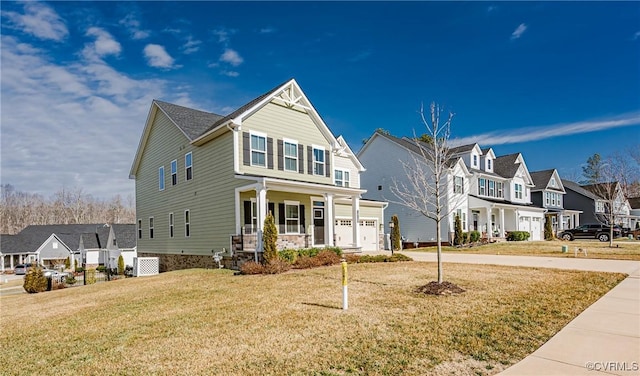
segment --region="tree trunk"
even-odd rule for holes
[[[436,224],[437,230],[436,234],[437,250],[437,260],[438,278],[437,282],[442,284],[443,280],[442,260],[441,257],[442,252],[441,239],[441,221],[440,219],[436,219]]]

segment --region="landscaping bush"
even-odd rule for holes
[[[474,230],[469,233],[469,240],[471,243],[475,243],[475,242],[479,241],[480,237],[480,232]]]
[[[326,250],[334,252],[337,256],[341,257],[343,253],[342,249],[340,247],[336,247],[328,246],[323,249]]]
[[[121,253],[118,258],[117,269],[119,275],[124,275],[125,269],[125,265],[123,257]]]
[[[332,265],[340,263],[341,259],[341,257],[331,250],[326,249],[322,251],[315,257],[315,258],[318,264],[321,265]]]
[[[76,273],[80,273],[84,272],[84,268],[82,267],[77,267],[76,265]]]
[[[298,250],[299,254],[300,257],[304,256],[309,257],[314,257],[322,250],[318,248],[307,248],[305,249],[300,249]]]
[[[316,257],[304,256],[300,256],[296,261],[294,265],[294,268],[299,269],[305,269],[317,267],[321,266],[318,259]]]
[[[278,252],[279,258],[288,262],[291,264],[295,263],[299,255],[299,250],[295,249],[284,249]]]
[[[385,262],[398,262],[409,261],[413,261],[413,259],[403,254],[397,253],[395,253],[395,254],[389,257],[388,258]]]
[[[73,285],[77,283],[77,281],[73,274],[68,274],[65,279],[65,283],[69,285]]]
[[[454,229],[454,245],[459,246],[463,244],[464,242],[463,238],[463,234],[460,216],[456,214],[455,218]]]
[[[70,257],[67,257],[65,260],[64,266],[65,264],[65,269],[69,269],[71,265]]]
[[[41,268],[36,266],[28,270],[24,278],[23,288],[26,292],[31,293],[37,293],[42,292],[47,290],[48,281],[43,272]]]
[[[264,272],[265,266],[261,264],[254,261],[250,261],[243,263],[240,268],[241,273],[244,274],[248,275],[259,274],[263,274]]]
[[[98,266],[95,270],[99,272],[104,272],[106,271],[106,267],[107,266],[102,265]]]
[[[545,240],[554,240],[555,237],[553,233],[552,226],[552,217],[550,216],[545,216],[544,235]]]
[[[346,254],[345,257],[344,257],[348,264],[349,263],[357,263],[357,262],[360,257],[359,255],[355,254]]]
[[[399,223],[399,218],[395,214],[390,218],[392,219],[393,227],[391,230],[390,239],[391,243],[391,247],[393,251],[399,251],[401,248],[401,235]]]
[[[287,261],[276,258],[269,261],[265,263],[263,270],[263,274],[277,274],[285,272],[291,269],[291,265]]]
[[[526,231],[512,231],[507,234],[507,240],[510,241],[524,241],[529,239],[530,235],[530,233]]]
[[[390,262],[413,261],[413,259],[403,254],[399,253],[395,253],[392,255],[364,255],[355,257],[351,257],[347,258],[347,262],[354,263],[367,263]],[[355,256],[354,254],[349,256]]]
[[[273,215],[269,212],[266,217],[264,221],[263,242],[263,247],[264,251],[263,255],[265,260],[267,263],[274,260],[278,259],[278,252],[276,247],[277,239],[278,234]]]

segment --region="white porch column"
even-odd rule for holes
[[[23,256],[21,253],[19,256],[19,264],[23,264],[24,263]]]
[[[353,239],[353,243],[354,247],[359,248],[361,247],[360,239],[359,216],[359,196],[352,196],[352,221]]]
[[[333,211],[333,194],[327,193],[324,196],[326,204],[326,214],[325,212],[326,220],[326,226],[325,233],[327,238],[325,240],[325,244],[332,246],[336,245],[334,244],[334,233],[335,221]]]
[[[0,258],[0,263],[1,261],[0,268],[0,272],[4,272],[5,270],[5,255],[1,255]]]
[[[486,211],[486,221],[487,235],[487,239],[490,240],[491,240],[493,235],[492,232],[491,212],[491,208],[487,208]]]
[[[14,270],[14,255],[12,255],[14,254],[10,255],[10,269],[13,270]]]
[[[499,209],[500,217],[500,237],[503,238],[505,237],[504,211],[503,207]]]
[[[256,253],[255,257],[257,262],[257,252],[263,252],[262,236],[263,238],[264,221],[266,217],[267,210],[267,206],[266,197],[267,189],[263,186],[256,188],[257,214],[257,236]]]

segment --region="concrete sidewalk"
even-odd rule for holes
[[[579,315],[541,347],[518,363],[498,375],[640,375],[640,261],[630,261],[522,256],[511,256],[443,253],[443,263],[464,263],[521,266],[626,273],[628,277]],[[408,252],[403,253],[417,261],[436,262],[436,253]]]

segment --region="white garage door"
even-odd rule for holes
[[[360,242],[363,250],[368,251],[378,250],[377,220],[360,220]],[[337,219],[335,229],[336,245],[342,247],[353,247],[352,240],[353,235],[352,228],[352,220],[344,219]]]
[[[532,219],[531,226],[531,235],[530,239],[533,240],[541,240],[541,218],[537,217],[533,217]]]

